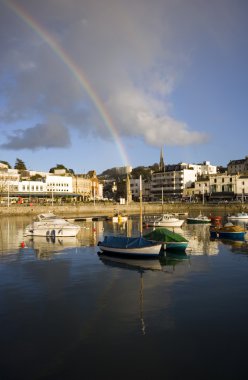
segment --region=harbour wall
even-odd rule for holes
[[[128,215],[140,214],[140,206],[139,202],[132,202],[131,204],[125,205],[104,203],[88,204],[87,203],[83,204],[53,205],[35,205],[37,204],[19,205],[11,204],[9,207],[5,206],[0,206],[0,217],[3,216],[37,215],[41,213],[53,212],[57,215],[63,215],[68,217],[91,216],[105,216],[110,217],[117,213],[116,212]],[[243,211],[248,212],[248,204],[211,204],[189,203],[173,203],[175,204],[167,203],[162,204],[154,203],[150,203],[142,202],[142,214],[157,214],[169,212],[176,213],[187,213],[191,214],[200,213],[204,214],[233,213]]]

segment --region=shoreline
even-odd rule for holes
[[[129,215],[140,213],[140,204],[134,202],[128,205],[95,203],[95,205],[91,204],[61,205],[48,205],[44,206],[32,204],[33,205],[20,205],[0,206],[0,216],[10,216],[39,215],[37,214],[52,212],[57,215],[76,216],[97,216],[95,215],[112,217],[114,214],[119,213]],[[243,211],[248,213],[248,204],[211,204],[189,203],[175,203],[173,204],[169,203],[159,204],[142,202],[142,214],[169,213],[189,213],[194,212],[203,213],[211,213],[214,215],[219,212],[223,213],[235,213]]]

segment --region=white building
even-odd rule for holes
[[[197,177],[197,170],[192,168],[190,169],[183,169],[176,171],[154,172],[152,176],[150,191],[150,200],[155,201],[162,200],[162,194],[163,198],[180,197],[183,195],[183,191],[185,187],[191,187],[192,183],[196,181]]]
[[[46,180],[47,192],[60,193],[73,193],[72,178],[71,176],[60,176],[50,175],[46,177]]]
[[[47,184],[41,181],[26,181],[26,180],[18,183],[18,193],[22,194],[23,195],[27,194],[28,196],[29,194],[46,193],[47,191]]]

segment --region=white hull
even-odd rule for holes
[[[239,216],[241,217],[237,216],[231,216],[226,218],[230,221],[246,221],[244,222],[248,221],[248,216]]]
[[[116,248],[99,245],[100,250],[106,252],[118,253],[124,255],[132,255],[139,256],[139,255],[144,257],[145,256],[149,257],[150,256],[158,256],[160,253],[161,248],[161,244],[157,244],[157,245],[147,247],[137,248]]]
[[[176,218],[173,214],[164,214],[160,217],[155,217],[144,220],[144,224],[145,224],[150,227],[181,227],[185,220]]]
[[[32,228],[32,226],[26,228],[24,234],[26,236],[31,236],[50,237],[48,236],[57,237],[75,237],[78,233],[80,229],[80,227],[74,226],[72,228],[64,227],[59,227],[47,226],[44,228]]]
[[[26,227],[24,232],[24,236],[57,237],[75,237],[78,233],[80,229],[80,226],[69,222],[67,220],[56,217],[53,213],[48,213],[46,214],[41,214],[37,216],[38,221],[34,221]]]
[[[151,222],[145,222],[145,224],[151,227],[181,227],[184,222],[184,220],[177,220],[175,221],[161,221],[155,222],[157,221]]]

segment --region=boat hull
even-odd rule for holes
[[[184,222],[184,220],[177,220],[179,221],[169,222],[170,221],[166,222],[148,222],[145,224],[149,227],[181,227]]]
[[[99,245],[100,250],[106,253],[111,253],[128,256],[133,257],[142,257],[142,258],[146,257],[150,258],[151,257],[155,257],[159,256],[162,250],[162,244],[158,242],[152,242],[141,237],[135,237],[113,236],[106,236],[102,242],[98,242],[98,247]]]
[[[51,237],[75,237],[78,233],[80,229],[80,227],[74,226],[67,228],[69,227],[62,227],[48,226],[44,228],[34,228],[31,226],[29,226],[25,229],[24,234],[26,236],[30,236]]]
[[[241,217],[235,216],[229,216],[231,217],[227,217],[228,221],[242,221],[247,222],[248,220],[248,216],[239,216]]]
[[[187,218],[187,223],[190,224],[210,224],[211,222],[211,220],[201,220],[192,218],[191,220],[191,218]]]
[[[157,257],[160,255],[161,249],[161,244],[156,245],[156,246],[141,248],[136,248],[130,249],[132,248],[126,249],[127,248],[110,247],[99,244],[99,246],[100,250],[106,253],[118,254],[122,256],[126,256],[133,257],[138,258],[136,257],[149,258]]]
[[[188,245],[188,242],[166,242],[166,251],[181,251],[181,252],[185,251]]]
[[[210,231],[210,237],[215,238],[227,239],[232,240],[244,240],[246,232],[239,232],[221,231]]]

